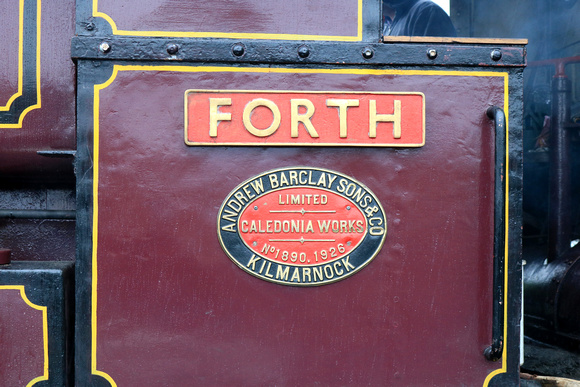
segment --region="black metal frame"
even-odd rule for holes
[[[76,59],[109,60],[156,60],[170,62],[200,62],[260,64],[266,63],[304,65],[310,64],[345,65],[389,65],[470,66],[501,67],[522,66],[525,56],[525,49],[520,46],[507,46],[499,48],[494,45],[483,45],[464,43],[456,46],[441,42],[409,43],[405,44],[358,42],[276,41],[256,40],[170,38],[133,38],[109,36],[105,37],[75,37],[71,44],[72,56]],[[496,50],[502,55],[498,60],[493,55]],[[109,50],[104,51],[100,48],[105,42]]]

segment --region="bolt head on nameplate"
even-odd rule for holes
[[[305,92],[189,90],[185,94],[185,144],[192,146],[224,145],[257,146],[359,146],[382,147],[419,147],[425,145],[425,98],[422,93],[412,92],[404,93],[360,92]]]

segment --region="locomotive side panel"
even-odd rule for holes
[[[117,384],[208,382],[214,384],[304,383],[311,380],[324,384],[445,384],[459,382],[482,386],[502,364],[488,362],[482,354],[491,339],[492,269],[494,222],[494,126],[484,115],[488,104],[505,106],[505,73],[481,72],[438,73],[355,69],[305,69],[174,66],[136,66],[120,63],[85,95],[93,97],[93,132],[87,133],[94,165],[90,195],[92,237],[83,241],[92,257],[83,256],[82,271],[91,273],[83,291],[93,301],[85,312],[80,352],[93,354],[89,369],[83,370]],[[239,269],[223,252],[217,236],[218,207],[239,183],[272,169],[293,166],[329,169],[354,177],[375,194],[385,210],[388,226],[385,244],[374,260],[354,275],[337,283],[311,288],[288,287],[260,280]],[[415,149],[311,147],[189,147],[184,140],[184,95],[189,89],[269,90],[272,84],[279,90],[330,91],[412,92],[425,94],[425,145]],[[256,258],[247,265],[268,277],[267,258]],[[393,123],[381,123],[376,130],[393,130]],[[301,125],[298,132],[307,142],[310,135]],[[337,276],[337,268],[331,266],[326,276]],[[307,281],[303,271],[294,281]],[[284,275],[272,270],[271,278]],[[365,122],[350,122],[354,126],[369,124]],[[460,366],[468,358],[469,368]]]

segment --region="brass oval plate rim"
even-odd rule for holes
[[[307,166],[295,166],[291,167],[274,168],[250,177],[243,181],[230,191],[220,206],[217,217],[217,232],[220,245],[227,256],[235,265],[246,273],[267,282],[286,286],[303,287],[308,287],[325,285],[338,282],[351,277],[369,264],[378,254],[381,250],[385,242],[388,228],[386,214],[382,205],[372,190],[358,180],[343,173],[324,168],[311,167]],[[250,269],[248,263],[247,267],[231,252],[222,236],[222,225],[220,221],[225,207],[234,194],[252,182],[272,174],[293,171],[299,171],[303,170],[312,172],[315,171],[328,174],[335,175],[337,179],[342,178],[354,183],[361,187],[373,199],[372,204],[376,204],[383,223],[384,231],[376,242],[366,242],[373,245],[371,253],[352,269],[343,275],[337,276],[316,282],[297,282],[283,281],[262,274],[264,267],[259,272],[255,272]],[[261,196],[276,190],[278,188],[270,188],[261,193],[247,202],[237,213],[237,218],[242,213],[249,204]],[[362,240],[352,252],[358,252],[367,240],[371,240],[369,236],[370,227],[370,221],[366,219],[367,223],[366,234]],[[256,256],[247,246],[244,242],[239,243],[251,254],[259,260],[263,260],[271,263],[275,262],[261,256]],[[365,213],[364,208],[359,207],[359,204],[341,193],[336,191],[332,191],[354,203],[363,214]],[[281,187],[281,188],[304,187],[313,187],[308,185],[296,185],[298,186]],[[322,268],[331,264],[325,262],[317,266]],[[285,263],[281,264],[277,263],[278,266],[285,265],[292,267],[297,267]],[[234,232],[240,240],[239,231]]]

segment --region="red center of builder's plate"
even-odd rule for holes
[[[270,260],[293,265],[315,265],[336,260],[346,256],[360,244],[366,234],[367,222],[364,214],[351,200],[334,192],[312,187],[302,187],[300,188],[288,188],[270,192],[250,202],[239,216],[238,225],[239,234],[246,245],[256,254]]]

